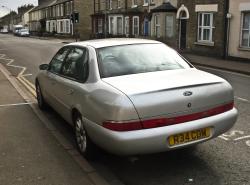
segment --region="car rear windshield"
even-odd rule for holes
[[[98,55],[99,71],[100,69],[101,78],[104,78],[118,76],[133,74],[152,72],[161,71],[181,69],[190,68],[192,67],[174,50],[170,48],[163,44],[133,44],[129,45],[115,46],[110,47],[100,48],[97,51]]]

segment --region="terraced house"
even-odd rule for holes
[[[178,32],[179,36],[178,41],[178,48],[189,51],[205,55],[216,56],[221,57],[225,57],[226,53],[227,35],[227,21],[226,17],[228,10],[228,1],[226,0],[179,0],[178,3],[177,19],[178,23]]]
[[[233,58],[250,59],[250,1],[248,0],[230,0],[229,9],[228,20],[229,18],[228,31],[228,45],[227,50],[228,56]]]
[[[35,34],[39,33],[42,34],[70,36],[75,35],[79,36],[81,40],[85,40],[90,38],[91,28],[91,19],[90,14],[92,13],[93,1],[89,0],[84,0],[86,1],[80,0],[40,0],[38,6],[30,12],[30,31]],[[72,16],[78,14],[77,21],[78,22],[72,21]]]
[[[93,36],[98,38],[103,37],[138,37],[158,39],[167,43],[174,47],[176,44],[176,25],[175,18],[177,10],[177,0],[172,0],[168,1],[164,0],[94,0],[94,13],[92,16],[92,30]]]

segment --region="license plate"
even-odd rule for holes
[[[187,143],[194,141],[199,140],[210,137],[211,133],[211,129],[209,128],[203,128],[205,129],[201,129],[193,131],[182,133],[170,136],[168,139],[169,145],[172,146],[179,145]]]

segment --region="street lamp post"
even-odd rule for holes
[[[10,32],[11,19],[12,17],[11,13],[11,9],[6,6],[2,6],[2,8],[4,8],[8,9],[10,13],[9,14],[9,25],[8,26]]]

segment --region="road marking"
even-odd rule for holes
[[[230,140],[229,139],[223,136],[217,136],[220,138],[226,141]]]
[[[239,97],[235,96],[235,98],[244,102],[246,102],[250,103],[250,101],[247,99],[246,99]]]
[[[32,74],[25,74],[21,76],[25,77],[28,76],[32,76]]]
[[[27,105],[34,104],[34,102],[29,102],[27,103],[23,103],[9,104],[4,104],[0,105],[0,107],[4,107],[15,106]]]
[[[234,139],[234,141],[236,141],[245,139],[250,138],[250,135],[246,136],[245,136]]]
[[[248,75],[243,74],[235,72],[233,72],[225,70],[215,68],[202,66],[200,65],[194,65],[197,66],[199,68],[211,69],[212,70],[216,71],[220,71],[230,74],[232,74],[245,77],[250,78],[250,76]]]
[[[247,142],[246,140],[246,145],[250,147],[250,140],[248,140]]]
[[[35,86],[24,77],[29,76],[33,75],[31,74],[24,74],[27,69],[28,68],[21,66],[11,64],[16,61],[14,59],[6,58],[6,54],[0,54],[0,61],[1,59],[8,63],[5,65],[16,68],[21,69],[21,70],[17,76],[17,78],[31,93],[35,98],[36,96]]]

